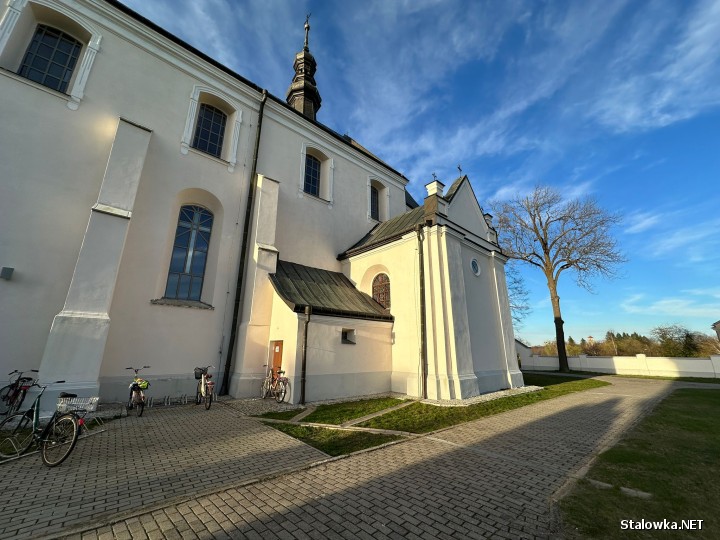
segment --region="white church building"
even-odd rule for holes
[[[114,0],[9,0],[0,9],[0,373],[38,368],[41,382],[52,384],[51,392],[71,391],[109,401],[126,399],[130,366],[152,366],[141,373],[151,382],[150,396],[194,394],[193,367],[211,365],[222,392],[237,397],[258,397],[267,365],[281,366],[290,380],[291,403],[394,392],[433,399],[461,399],[524,384],[518,366],[504,270],[505,261],[489,216],[482,211],[467,176],[445,185],[434,179],[419,206],[407,192],[408,179],[349,137],[334,132],[315,119],[322,102],[314,78],[317,64],[310,52],[307,22],[304,46],[294,59],[295,75],[284,100],[274,96]]]

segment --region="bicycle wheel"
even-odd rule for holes
[[[8,416],[12,413],[9,413],[9,400],[12,389],[12,385],[8,385],[0,389],[0,415]]]
[[[137,416],[137,417],[141,417],[144,411],[145,403],[145,397],[142,395],[138,394],[135,399],[135,405]]]
[[[22,454],[27,451],[33,441],[32,418],[24,413],[17,413],[4,419],[0,424],[0,457],[5,458],[14,457]]]
[[[261,386],[261,397],[262,399],[266,398],[269,394],[270,390],[270,382],[268,378],[265,378]]]
[[[208,385],[205,385],[205,395],[204,397],[205,409],[208,410],[210,409],[212,401],[212,393],[209,388]]]
[[[77,417],[73,414],[65,414],[65,415],[55,418],[46,429],[40,443],[40,452],[43,463],[49,467],[57,466],[65,460],[73,450],[78,438],[79,432],[79,426]]]
[[[19,390],[17,394],[15,394],[15,399],[9,404],[9,408],[8,415],[13,414],[19,410],[23,402],[27,392],[26,390]]]
[[[285,400],[286,395],[287,391],[287,383],[284,381],[278,381],[275,393],[276,402],[281,403]]]
[[[198,405],[202,402],[203,398],[202,393],[202,382],[198,381],[196,392],[195,404]]]

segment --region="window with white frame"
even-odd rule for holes
[[[377,221],[387,221],[389,212],[388,189],[383,183],[376,179],[368,179],[368,218]]]
[[[200,205],[183,205],[180,210],[173,247],[164,298],[182,300],[200,301],[204,279],[211,234],[214,216],[210,211]]]
[[[206,103],[201,103],[199,107],[192,147],[199,150],[219,158],[222,153],[223,143],[227,120],[227,116],[222,110]]]
[[[214,90],[201,86],[195,86],[192,93],[184,131],[181,143],[181,154],[187,154],[190,148],[227,162],[229,172],[233,172],[237,159],[242,112],[228,98],[217,95]]]
[[[25,0],[10,0],[0,22],[0,67],[23,78],[68,96],[67,106],[71,109],[77,109],[84,95],[84,90],[103,36],[87,22],[61,3],[50,7],[42,3]]]
[[[302,165],[301,176],[299,186],[299,191],[301,195],[305,194],[310,195],[328,203],[332,204],[333,170],[333,159],[329,157],[318,149],[304,145],[302,153]]]
[[[82,43],[68,34],[57,29],[46,25],[38,25],[26,52],[18,73],[21,76],[36,82],[54,90],[65,93],[67,89],[82,48]]]

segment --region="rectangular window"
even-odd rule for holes
[[[307,155],[306,158],[305,168],[304,191],[309,194],[319,197],[320,187],[320,176],[321,164],[318,159],[311,155]]]
[[[192,145],[192,147],[219,158],[221,157],[227,115],[217,108],[201,102],[199,109],[195,133]]]
[[[354,329],[342,329],[341,338],[341,342],[344,344],[356,344],[356,335]]]
[[[37,28],[18,72],[20,76],[36,82],[59,92],[66,92],[69,83],[81,49],[82,43],[61,31],[44,25],[39,25]]]
[[[371,196],[371,218],[379,222],[379,193],[377,188],[372,185],[370,190]]]

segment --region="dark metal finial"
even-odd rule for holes
[[[305,34],[304,49],[308,50],[309,46],[309,32],[310,28],[309,19],[311,15],[309,12],[306,16],[306,19],[304,27],[305,29]]]
[[[462,169],[460,164],[458,164],[457,168],[460,173],[462,174]]]
[[[432,175],[434,181],[437,181],[437,177],[435,172],[433,172]]]

